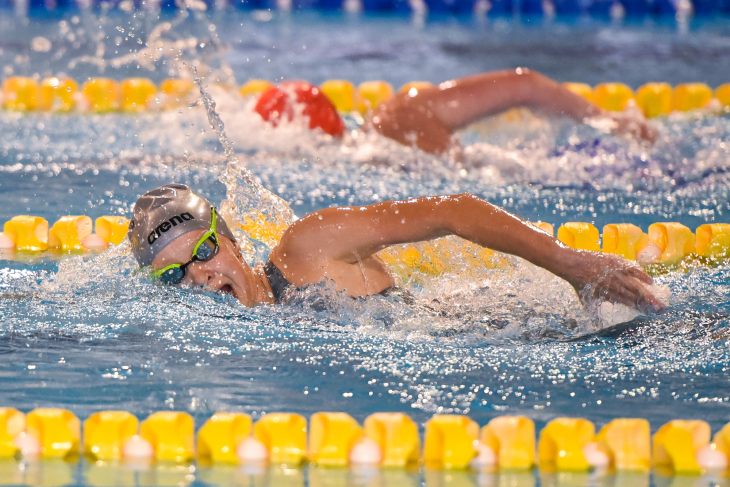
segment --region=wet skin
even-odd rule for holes
[[[278,245],[271,251],[270,258],[288,281],[298,286],[330,280],[341,291],[353,296],[375,295],[395,284],[387,267],[376,254],[390,245],[429,240],[449,235],[456,235],[479,245],[521,257],[568,281],[575,289],[584,303],[599,298],[646,310],[659,310],[664,307],[645,286],[654,282],[636,264],[614,255],[570,249],[556,239],[506,211],[471,194],[414,198],[402,201],[388,201],[363,207],[342,207],[320,210],[298,220],[285,231]],[[213,291],[231,294],[248,307],[261,302],[273,302],[270,286],[261,265],[251,268],[241,256],[237,244],[221,236],[219,254],[208,262],[195,262],[189,266],[183,285],[204,287]],[[182,235],[172,242],[156,257],[152,265],[154,270],[173,263],[183,263],[190,260],[193,248],[205,231],[198,230]]]
[[[271,290],[267,280],[263,274],[263,266],[251,268],[241,255],[238,245],[226,237],[218,234],[219,248],[218,254],[212,259],[206,262],[195,262],[188,266],[186,275],[180,286],[185,287],[200,287],[213,292],[230,294],[246,306],[252,306],[258,303],[274,301],[270,294]],[[190,260],[195,246],[206,231],[200,229],[183,234],[168,245],[157,255],[152,264],[152,269],[157,270],[174,263],[184,263]]]
[[[400,93],[379,105],[374,111],[371,122],[374,128],[383,135],[405,145],[415,145],[424,151],[438,154],[445,153],[456,146],[451,137],[455,132],[480,119],[516,107],[527,107],[551,116],[566,116],[580,122],[601,118],[609,122],[611,132],[629,135],[652,143],[659,133],[640,116],[632,117],[620,112],[607,112],[553,80],[527,68],[516,69],[483,73],[445,82],[437,86]]]

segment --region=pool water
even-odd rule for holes
[[[531,265],[509,257],[497,269],[452,269],[440,278],[420,276],[402,283],[427,305],[408,305],[397,299],[349,300],[322,286],[309,288],[293,305],[246,308],[228,298],[160,287],[139,274],[126,244],[99,255],[19,255],[0,264],[0,403],[26,411],[38,407],[65,407],[83,418],[102,409],[126,409],[141,418],[161,409],[187,410],[199,426],[215,411],[242,411],[256,418],[267,412],[346,411],[360,421],[375,411],[404,411],[420,424],[436,413],[467,414],[482,425],[499,414],[524,414],[534,419],[538,428],[557,416],[583,416],[601,426],[614,417],[645,417],[655,430],[671,418],[696,418],[708,421],[715,432],[729,420],[730,267],[725,262],[651,271],[672,292],[669,308],[662,315],[599,317],[582,307],[569,285]],[[367,204],[385,199],[469,191],[530,220],[551,222],[634,223],[645,229],[654,221],[678,221],[692,228],[707,222],[729,222],[730,117],[725,113],[683,114],[653,121],[661,135],[652,147],[563,120],[549,120],[521,111],[479,122],[459,134],[467,153],[465,162],[427,155],[369,133],[348,133],[342,144],[291,125],[272,130],[251,113],[251,104],[217,85],[231,80],[304,78],[317,83],[329,78],[386,79],[395,85],[414,80],[438,81],[479,71],[526,65],[558,79],[592,83],[619,80],[635,87],[647,81],[704,81],[713,86],[730,81],[730,28],[723,20],[686,25],[648,21],[641,25],[592,22],[446,21],[419,23],[405,19],[227,11],[192,15],[163,34],[161,43],[174,54],[156,57],[140,43],[162,22],[145,14],[70,13],[61,20],[0,18],[0,60],[5,76],[62,73],[80,79],[103,72],[110,77],[189,75],[192,64],[208,68],[205,84],[214,97],[240,164],[289,204],[296,215],[335,205]],[[201,107],[136,115],[30,114],[0,112],[0,220],[28,212],[53,221],[64,214],[128,214],[140,193],[171,181],[187,183],[216,203],[226,198],[241,203],[248,193],[243,183],[227,193],[221,177],[241,178],[227,167],[223,151]],[[45,53],[29,47],[40,36],[53,46]],[[73,482],[90,482],[80,467]],[[134,49],[130,63],[113,61]],[[266,249],[259,245],[253,255],[263,259]],[[190,477],[203,486],[204,474]]]

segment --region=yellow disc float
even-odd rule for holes
[[[726,83],[716,88],[715,93],[715,98],[723,105],[730,108],[730,83]]]
[[[46,111],[67,112],[76,109],[76,95],[78,91],[78,85],[73,79],[52,77],[44,79],[41,84],[41,101],[40,106],[42,110]]]
[[[501,416],[492,420],[482,428],[480,441],[491,448],[497,455],[499,468],[511,470],[531,470],[535,463],[535,426],[532,420],[523,416]]]
[[[479,425],[467,417],[458,415],[436,415],[426,423],[425,428],[424,450],[423,457],[424,463],[427,468],[438,469],[464,469],[468,467],[471,460],[476,456],[477,452],[474,445],[479,435]]]
[[[139,423],[137,418],[129,412],[123,411],[102,411],[91,415],[84,423],[84,453],[93,460],[107,461],[112,460],[121,460],[123,444],[137,433]]]
[[[572,92],[576,94],[581,96],[591,102],[595,103],[595,94],[593,88],[589,85],[584,83],[570,82],[564,82],[562,85],[567,89]]]
[[[14,408],[4,407],[0,407],[0,458],[5,459],[14,457],[18,452],[19,449],[15,442],[15,438],[26,429],[26,419],[23,413]]]
[[[252,96],[256,96],[269,88],[274,85],[270,81],[259,79],[250,80],[240,87],[239,92],[241,96],[245,97]]]
[[[153,102],[157,91],[156,87],[151,80],[144,78],[131,78],[124,80],[121,84],[121,108],[123,111],[134,112],[147,110]]]
[[[685,111],[704,108],[713,98],[713,93],[709,86],[703,83],[688,83],[678,85],[674,91],[674,109],[678,111]]]
[[[129,225],[129,221],[127,218],[119,216],[103,216],[96,219],[95,224],[96,233],[100,235],[108,244],[119,245],[127,236]]]
[[[650,426],[649,422],[643,419],[624,419],[613,419],[602,428],[595,437],[601,451],[608,454],[610,461],[610,466],[618,471],[625,471],[648,472],[651,467],[651,453]]]
[[[165,95],[162,101],[163,108],[174,108],[182,105],[186,105],[194,100],[196,87],[193,81],[182,79],[174,79],[170,78],[163,81],[160,86],[160,91]]]
[[[557,238],[571,248],[575,249],[584,250],[599,251],[599,234],[597,228],[593,225],[589,223],[569,222],[558,228]]]
[[[83,250],[82,242],[92,231],[92,220],[87,216],[64,216],[57,221],[50,230],[48,243],[49,247],[65,251],[74,251]]]
[[[623,111],[629,101],[634,98],[634,93],[626,84],[620,83],[601,83],[594,88],[595,102],[599,107],[609,111]]]
[[[673,420],[661,427],[654,435],[653,441],[654,445],[653,453],[654,463],[657,467],[661,467],[670,470],[675,474],[682,475],[698,475],[702,473],[702,469],[696,459],[696,452],[703,447],[709,445],[711,433],[709,424],[703,421],[695,420]]]
[[[595,428],[592,422],[581,418],[557,418],[549,422],[540,433],[538,448],[538,453],[540,468],[544,470],[565,471],[587,471],[590,467],[583,453],[583,447],[594,439]]]
[[[12,77],[5,80],[3,84],[3,107],[10,110],[23,111],[32,111],[37,109],[41,100],[41,94],[40,87],[37,81],[31,78],[25,77]]]
[[[79,419],[71,412],[65,409],[47,408],[38,408],[28,414],[26,420],[26,433],[37,440],[40,445],[40,457],[45,458],[62,458],[74,456],[79,453],[81,426]]]
[[[119,109],[121,93],[117,82],[111,79],[105,78],[92,78],[82,85],[82,92],[89,105],[90,111],[101,113],[115,111]]]
[[[671,85],[667,83],[647,83],[639,88],[636,93],[636,101],[638,106],[647,118],[651,118],[668,115],[673,110],[673,93]]]
[[[696,229],[696,251],[698,255],[709,257],[726,256],[730,247],[730,224],[718,223],[720,224],[708,224],[702,225]]]
[[[603,252],[608,253],[616,254],[630,260],[636,260],[638,252],[644,248],[649,242],[649,238],[638,226],[631,224],[607,224],[603,230]]]
[[[26,215],[20,215],[14,217],[9,221],[4,224],[4,234],[12,240],[15,244],[15,249],[23,251],[43,251],[48,249],[48,241],[49,237],[48,226],[48,222],[44,219],[39,217]]]
[[[356,103],[357,109],[360,113],[365,114],[370,112],[376,108],[383,102],[389,99],[393,96],[393,89],[391,85],[384,81],[368,81],[360,84],[357,91],[356,98]]]
[[[202,426],[198,433],[198,458],[217,463],[224,463],[235,464],[239,462],[236,453],[237,445],[249,436],[252,431],[252,421],[249,415],[241,413],[216,413]]]
[[[176,462],[187,462],[192,460],[194,456],[194,420],[188,413],[173,411],[162,411],[154,413],[142,422],[140,429],[140,436],[152,445],[157,460]]]
[[[356,90],[354,86],[351,82],[344,80],[327,80],[320,87],[321,91],[330,99],[339,112],[348,113],[353,111],[355,106],[355,94]]]
[[[364,428],[366,436],[379,445],[383,454],[382,466],[404,468],[409,465],[415,464],[419,461],[421,445],[416,423],[409,417],[402,413],[374,413],[365,419]]]
[[[266,446],[269,452],[269,459],[272,464],[284,464],[295,467],[304,462],[307,456],[306,444],[307,436],[307,421],[302,415],[289,413],[271,413],[265,415],[254,424],[254,437]]]
[[[313,414],[310,421],[309,459],[321,466],[334,467],[346,467],[349,463],[349,453],[353,446],[364,434],[362,427],[349,414],[338,412],[321,412]]]

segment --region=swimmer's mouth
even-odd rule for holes
[[[219,289],[219,293],[220,292],[224,294],[228,294],[232,296],[237,299],[238,299],[238,297],[234,289],[230,284],[225,285]]]

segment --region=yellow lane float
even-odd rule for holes
[[[673,420],[661,427],[654,435],[653,457],[655,465],[660,468],[664,468],[678,475],[699,475],[703,470],[697,460],[697,454],[703,448],[709,446],[711,432],[709,424],[703,421],[695,420]]]
[[[151,444],[157,460],[177,462],[179,463],[191,461],[194,457],[194,420],[188,413],[172,411],[155,412],[142,422],[140,429],[140,437]]]
[[[259,94],[266,90],[273,85],[271,82],[264,80],[258,79],[254,79],[247,82],[239,88],[239,92],[241,96],[245,97]]]
[[[667,83],[647,83],[640,87],[636,93],[636,102],[639,107],[647,118],[651,118],[668,115],[673,110],[673,91],[671,86]]]
[[[649,244],[649,238],[638,226],[631,224],[609,224],[603,227],[603,253],[609,253],[616,254],[630,260],[636,260],[638,252]]]
[[[565,82],[561,84],[567,89],[576,94],[581,96],[591,102],[595,102],[595,94],[593,88],[589,85],[584,83],[570,82]]]
[[[306,445],[307,441],[307,421],[302,415],[288,413],[271,413],[265,415],[254,424],[254,438],[264,444],[269,453],[269,459],[272,464],[285,464],[293,467],[299,465],[305,461],[307,457]]]
[[[647,83],[638,88],[635,94],[625,83],[602,83],[592,87],[586,83],[565,82],[561,85],[606,110],[621,112],[632,98],[647,118],[663,116],[675,111],[684,111],[705,108],[714,97],[721,105],[730,106],[730,82],[719,86],[714,91],[705,83],[684,83],[673,88],[668,83],[658,82]],[[148,78],[130,78],[119,81],[106,78],[92,78],[84,83],[80,93],[90,111],[98,113],[114,112],[120,110],[127,112],[138,112],[152,108],[156,105],[163,109],[172,109],[191,102],[195,97],[195,85],[192,80],[172,78],[161,81],[159,88]],[[2,90],[3,108],[18,111],[37,111],[68,112],[76,109],[78,97],[78,83],[72,79],[64,77],[47,77],[39,83],[35,78],[15,76],[5,79]],[[391,85],[384,81],[369,81],[362,83],[356,88],[349,80],[326,80],[320,87],[341,113],[349,113],[355,110],[365,114],[375,109],[379,104],[393,96],[394,91]],[[274,85],[269,80],[253,79],[240,86],[238,91],[242,97],[256,96]],[[416,92],[435,86],[429,82],[411,81],[400,87],[397,93]],[[234,87],[221,85],[228,90]]]
[[[599,241],[600,239],[598,231],[596,227],[590,223],[568,222],[558,228],[557,238],[571,248],[583,250],[600,251]]]
[[[331,413],[325,412],[312,414],[310,421],[309,459],[321,466],[332,467],[348,467],[350,452],[358,441],[364,436],[363,428],[349,414],[338,412]]]
[[[242,413],[216,413],[198,430],[196,455],[193,419],[187,413],[167,411],[153,413],[140,425],[136,417],[126,411],[102,411],[91,415],[83,424],[83,453],[97,466],[127,462],[137,463],[145,457],[149,461],[142,471],[151,475],[149,485],[157,485],[152,478],[185,476],[195,468],[185,464],[196,458],[203,467],[213,464],[244,464],[255,460],[261,467],[270,461],[275,469],[296,472],[296,467],[309,459],[321,467],[356,467],[366,464],[373,468],[386,467],[385,473],[418,466],[420,445],[418,426],[404,413],[375,413],[367,418],[363,428],[349,414],[322,412],[313,414],[310,421],[309,455],[306,450],[308,426],[305,417],[289,413],[266,414],[253,426],[250,416]],[[730,422],[717,432],[710,444],[710,426],[702,420],[673,420],[663,426],[650,439],[650,424],[644,419],[621,418],[610,420],[596,435],[593,423],[583,418],[558,418],[551,421],[540,431],[536,458],[534,422],[525,416],[501,416],[494,418],[480,430],[477,423],[463,415],[436,415],[425,423],[423,464],[428,471],[449,469],[448,475],[460,476],[460,469],[476,469],[486,472],[525,472],[537,465],[546,475],[555,472],[586,472],[593,468],[646,475],[653,465],[660,473],[672,475],[700,475],[707,471],[722,471],[727,468],[730,454]],[[38,408],[25,415],[14,408],[0,408],[0,458],[54,459],[75,460],[80,451],[81,423],[73,413],[64,409]],[[349,478],[343,469],[330,472],[342,472],[344,481]],[[163,462],[153,466],[148,464],[155,460]],[[95,471],[100,480],[105,473]]]
[[[611,467],[618,471],[629,471],[648,472],[651,468],[651,451],[650,428],[649,422],[643,419],[614,419],[604,426],[595,437],[601,451],[608,455]]]
[[[409,465],[416,464],[420,457],[421,445],[417,425],[411,418],[402,413],[374,413],[365,420],[364,427],[365,435],[379,446],[382,453],[382,466],[403,468]]]
[[[25,111],[32,111],[37,109],[41,100],[41,92],[39,84],[35,79],[26,77],[12,77],[5,80],[3,84],[3,107],[8,110]]]
[[[196,86],[194,82],[190,80],[169,78],[163,81],[160,85],[160,91],[163,95],[161,103],[162,103],[162,108],[169,109],[178,107],[182,105],[186,105],[195,99],[195,90]]]
[[[127,218],[119,216],[101,216],[95,220],[95,229],[97,234],[109,244],[118,245],[126,238],[129,226],[129,221]]]
[[[593,423],[585,419],[577,418],[558,418],[549,422],[540,433],[538,445],[538,456],[540,468],[549,471],[588,471],[591,466],[586,457],[586,449],[593,441],[595,430]]]
[[[342,113],[348,113],[353,111],[355,107],[355,95],[356,91],[355,87],[351,82],[344,80],[327,80],[320,87],[321,91],[328,97],[338,111]]]
[[[730,107],[730,83],[726,83],[716,88],[715,93],[715,97],[720,103],[726,107]]]
[[[595,100],[596,105],[606,110],[613,111],[623,111],[629,101],[634,98],[634,93],[626,84],[620,83],[601,83],[594,88]]]
[[[730,224],[719,223],[717,224],[708,224],[702,225],[696,229],[696,252],[701,256],[710,257],[723,256],[727,256],[730,245]]]
[[[241,413],[216,413],[202,426],[198,433],[198,458],[203,461],[207,460],[216,463],[227,463],[234,464],[239,462],[237,451],[239,445],[252,434],[252,421],[249,415]]]
[[[664,223],[655,223],[649,226],[648,233],[649,244],[637,253],[637,261],[643,264],[652,263],[675,264],[687,256],[695,252],[695,236],[688,227],[676,222],[668,222]]]
[[[0,458],[11,458],[18,454],[19,450],[18,446],[15,441],[16,437],[25,431],[26,427],[26,419],[23,413],[14,408],[4,407],[0,407]]]
[[[49,247],[64,251],[73,251],[84,250],[82,243],[92,232],[93,221],[87,216],[63,216],[52,227],[49,232],[48,243]]]
[[[531,470],[535,463],[535,428],[532,420],[523,416],[503,416],[492,419],[481,431],[480,442],[490,448],[496,454],[499,470]]]
[[[423,460],[426,467],[432,469],[463,469],[467,468],[478,452],[474,445],[479,435],[479,425],[466,416],[452,415],[436,415],[425,424],[425,434]]]
[[[48,223],[45,219],[38,217],[26,215],[20,215],[14,217],[9,221],[4,224],[4,236],[13,242],[16,250],[25,251],[43,251],[48,249]]]
[[[713,98],[713,94],[710,87],[703,83],[687,83],[678,85],[674,90],[673,103],[674,110],[681,111],[685,111],[704,108]]]
[[[124,444],[137,434],[139,422],[135,416],[126,411],[103,411],[91,415],[84,423],[84,432],[83,439],[85,455],[96,461],[121,460]]]
[[[41,83],[41,99],[39,109],[46,111],[63,112],[68,112],[74,110],[77,104],[76,97],[78,90],[78,84],[73,79],[65,78],[52,77],[43,79]]]
[[[26,421],[26,447],[30,453],[33,449],[32,442],[36,442],[37,450],[27,456],[39,456],[46,459],[73,457],[79,453],[81,426],[79,419],[72,412],[63,409],[49,408],[38,408],[27,414]]]
[[[143,111],[151,107],[154,101],[157,90],[156,86],[151,80],[144,78],[125,79],[121,84],[121,110],[130,112]]]
[[[119,109],[120,104],[121,92],[119,88],[119,84],[114,80],[106,78],[92,78],[82,85],[82,93],[88,104],[89,108],[92,112],[102,113],[115,111]]]
[[[393,89],[391,85],[384,81],[368,81],[360,84],[356,94],[356,108],[361,114],[365,114],[371,112],[379,105],[393,96]]]

